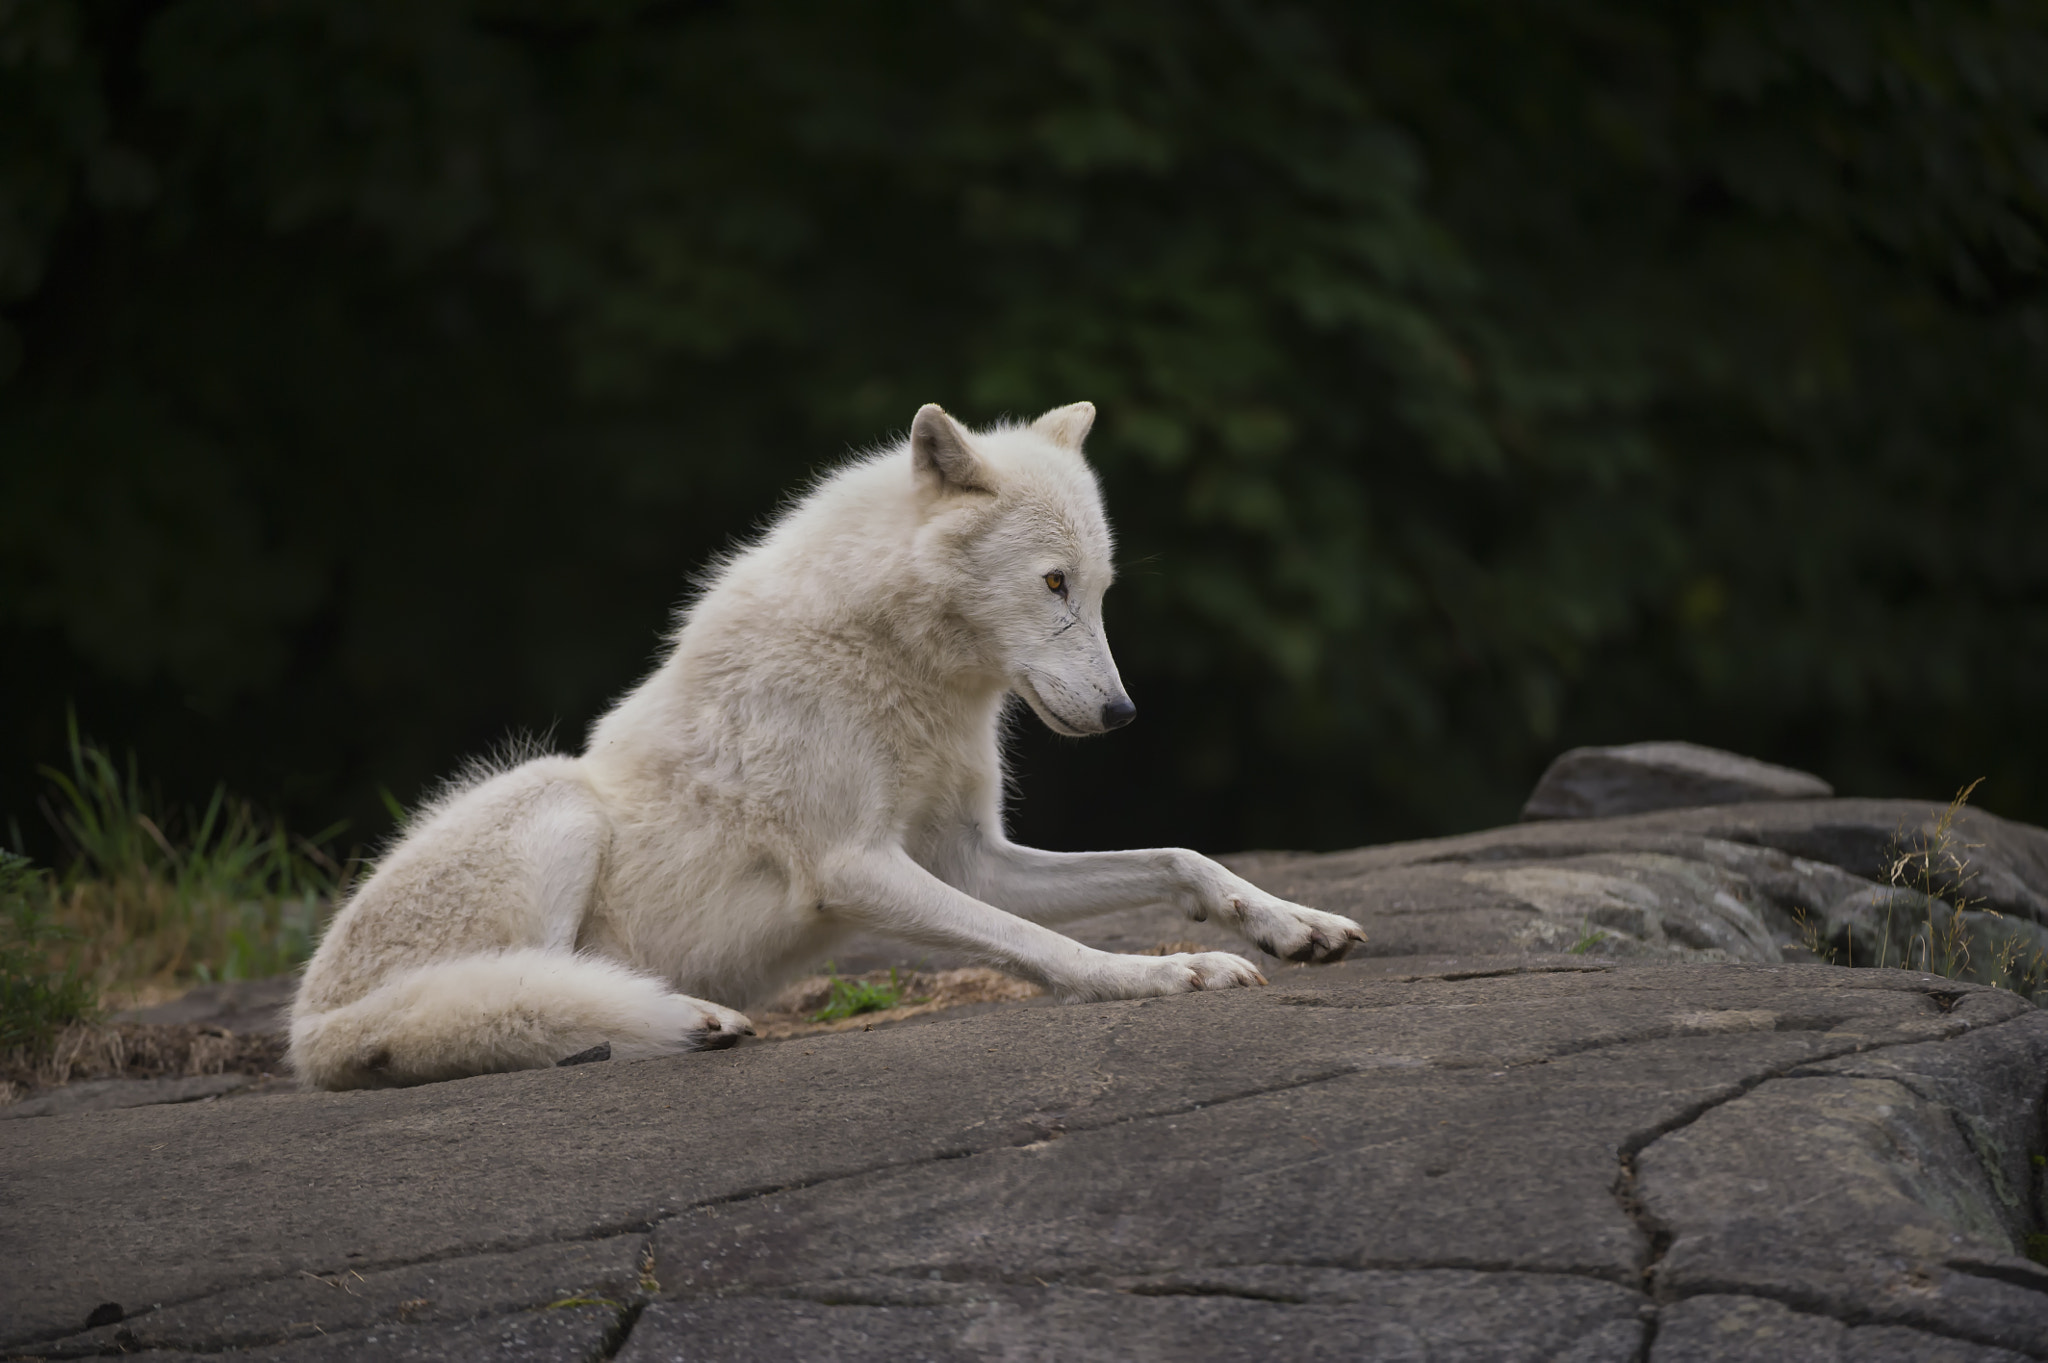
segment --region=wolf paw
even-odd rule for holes
[[[1069,999],[1080,1001],[1147,998],[1206,990],[1235,988],[1267,983],[1252,962],[1229,952],[1204,952],[1156,957],[1109,955],[1100,974],[1084,985],[1060,991]]]
[[[689,1031],[688,1036],[692,1049],[721,1049],[733,1046],[744,1036],[754,1035],[754,1029],[749,1019],[739,1012],[699,1000],[696,1005],[700,1012],[699,1025]]]
[[[1353,920],[1288,902],[1247,886],[1229,897],[1230,910],[1242,935],[1269,955],[1297,962],[1324,963],[1341,960],[1357,945],[1367,940],[1364,930]]]
[[[1267,980],[1251,962],[1240,956],[1226,952],[1205,952],[1170,956],[1161,959],[1185,970],[1190,981],[1185,988],[1190,991],[1222,989],[1266,984]]]

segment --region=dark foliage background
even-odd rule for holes
[[[1020,832],[1053,845],[1334,846],[1506,820],[1550,755],[1570,744],[1681,736],[1809,767],[1851,793],[1943,795],[1978,774],[1990,808],[2048,822],[2048,535],[2048,5],[2035,0],[1790,0],[1649,6],[1627,0],[1439,0],[1435,3],[635,3],[630,0],[0,0],[0,805],[37,844],[35,764],[62,753],[66,707],[185,796],[222,780],[314,827],[346,814],[363,840],[384,831],[380,786],[403,799],[516,727],[577,735],[645,666],[690,573],[822,463],[900,430],[927,399],[976,421],[1089,397],[1103,410],[1092,444],[1128,560],[1109,620],[1142,723],[1081,746],[1021,734]]]

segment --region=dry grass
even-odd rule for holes
[[[891,985],[891,972],[878,971],[859,976],[820,975],[801,980],[781,992],[767,1008],[749,1013],[758,1036],[772,1040],[820,1033],[855,1030],[970,1004],[1020,1001],[1041,995],[1041,988],[989,968],[967,968],[941,971],[898,971],[894,982],[905,999],[916,1000],[893,1007],[820,1022],[814,1016],[832,1000],[836,984],[859,983],[881,988]]]
[[[800,980],[783,990],[766,1008],[748,1013],[758,1036],[769,1041],[828,1032],[856,1030],[972,1004],[1020,1002],[1043,995],[1041,987],[990,968],[972,967],[940,971],[876,971],[857,976],[819,975]],[[815,1016],[850,985],[885,990],[893,987],[904,1001],[897,1006],[821,1021]],[[1157,956],[1217,950],[1212,945],[1191,941],[1162,943],[1135,954]]]
[[[80,1023],[67,1027],[47,1049],[16,1047],[0,1056],[0,1104],[15,1101],[31,1092],[77,1081],[113,1078],[143,1079],[236,1073],[275,1074],[284,1070],[285,1037],[274,1033],[239,1034],[219,1027],[200,1024],[160,1025],[132,1023],[102,1024]]]
[[[1965,841],[1960,822],[1981,779],[1961,789],[1931,824],[1917,830],[1900,829],[1885,850],[1886,884],[1873,893],[1868,919],[1860,933],[1854,923],[1842,925],[1833,937],[1803,913],[1797,914],[1806,950],[1822,961],[1847,965],[1911,969],[2005,988],[2034,999],[2048,992],[2048,957],[2027,925],[2006,917],[1970,891],[1979,876],[1971,857],[1983,844]]]

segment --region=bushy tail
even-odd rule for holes
[[[432,963],[407,971],[345,1006],[318,1013],[295,1008],[290,1031],[290,1059],[303,1084],[328,1089],[406,1086],[490,1072],[546,1067],[608,1042],[612,1059],[635,1059],[734,1042],[746,1023],[735,1014],[673,992],[660,982],[603,959],[557,951],[521,949]]]

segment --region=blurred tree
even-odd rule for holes
[[[846,444],[880,440],[934,398],[972,421],[1091,397],[1104,411],[1092,445],[1128,561],[1110,624],[1145,723],[1081,748],[1026,734],[1021,830],[1055,844],[1338,845],[1506,819],[1547,757],[1567,743],[1684,736],[1811,767],[1855,792],[1936,794],[1981,773],[1993,808],[2048,821],[2048,732],[2033,694],[2048,656],[2048,418],[2036,396],[2048,374],[2048,5],[2035,0],[1633,6],[1610,0],[1360,7],[1318,3],[754,4],[409,0],[0,1],[0,627],[7,631],[0,809],[28,812],[32,764],[61,747],[64,704],[194,792],[217,781],[374,833],[380,784],[406,797],[513,726],[579,728],[642,670],[686,575]]]

